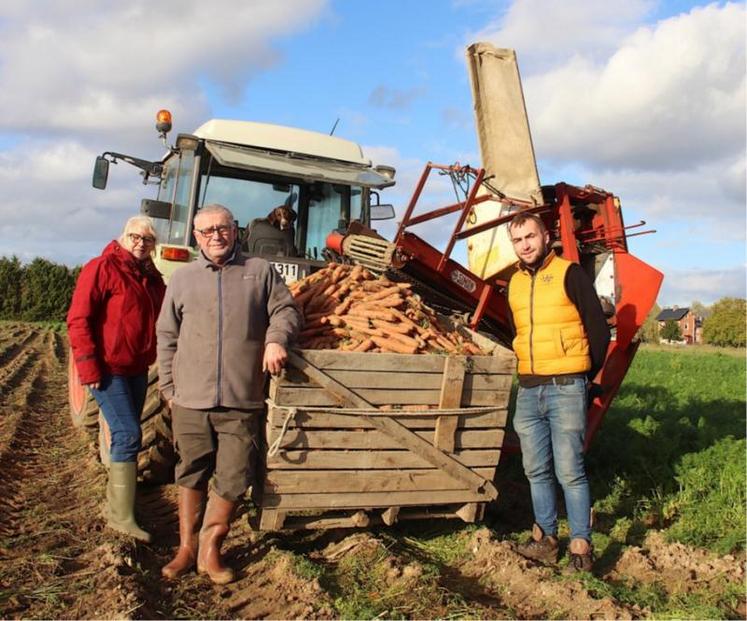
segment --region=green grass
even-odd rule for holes
[[[639,352],[589,452],[587,462],[599,525],[612,539],[636,543],[636,520],[648,526],[667,528],[669,538],[723,553],[745,548],[745,359],[718,351],[670,350],[655,348]]]

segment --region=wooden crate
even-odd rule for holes
[[[291,364],[285,376],[271,380],[265,429],[268,451],[265,456],[263,484],[254,496],[259,508],[259,528],[266,531],[280,528],[362,526],[412,517],[459,517],[469,522],[480,518],[485,504],[498,495],[492,483],[503,442],[509,396],[515,361],[512,352],[491,344],[493,356],[451,356],[386,354],[304,350],[291,355]]]

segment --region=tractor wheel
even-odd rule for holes
[[[83,427],[91,433],[95,433],[98,422],[98,405],[93,397],[85,386],[80,384],[78,372],[73,360],[72,351],[69,351],[68,358],[68,386],[70,413],[73,426],[77,428]]]
[[[171,414],[167,404],[161,401],[158,389],[158,368],[154,364],[149,371],[148,384],[141,420],[142,438],[141,449],[137,459],[139,475],[144,482],[157,484],[173,482],[173,470],[176,459],[173,444],[173,436],[171,428]],[[95,400],[79,382],[77,372],[72,361],[69,373],[69,393],[71,414],[74,426],[79,427],[83,426],[93,434],[98,433],[98,446],[101,463],[108,468],[110,460],[110,434],[108,426]],[[85,406],[80,405],[81,400]]]
[[[173,482],[176,457],[173,444],[173,434],[171,424],[171,413],[167,404],[162,401],[158,389],[158,367],[154,364],[149,371],[148,386],[143,412],[141,416],[142,440],[142,448],[138,456],[138,471],[144,481],[154,483],[164,483]]]

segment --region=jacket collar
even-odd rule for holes
[[[112,240],[103,250],[102,255],[116,262],[122,269],[126,269],[134,274],[142,276],[154,277],[159,273],[150,257],[140,262],[116,240]]]
[[[200,250],[197,260],[201,263],[202,267],[217,270],[222,268],[230,264],[238,263],[241,256],[239,244],[235,243],[231,254],[227,260],[221,265],[217,264],[211,260]]]

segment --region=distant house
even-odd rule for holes
[[[679,325],[683,340],[688,344],[696,344],[702,342],[702,318],[693,314],[689,308],[680,308],[676,306],[672,308],[666,308],[662,310],[656,318],[660,330],[666,322],[672,320],[676,321]]]

